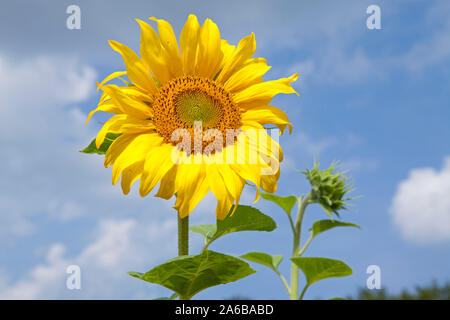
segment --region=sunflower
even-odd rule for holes
[[[116,184],[121,176],[121,186],[124,194],[128,194],[133,183],[140,178],[139,193],[144,197],[159,184],[159,189],[155,196],[168,199],[176,195],[175,207],[181,218],[186,217],[210,190],[217,199],[216,215],[219,220],[225,218],[233,204],[237,205],[244,186],[250,182],[256,187],[256,202],[261,188],[268,192],[275,192],[280,172],[277,166],[282,159],[282,149],[267,132],[265,125],[274,123],[280,130],[280,135],[288,126],[291,133],[292,127],[286,114],[269,103],[277,93],[297,93],[290,84],[297,79],[297,75],[272,81],[264,81],[262,77],[270,68],[264,58],[252,57],[256,47],[254,33],[240,40],[236,47],[221,39],[218,26],[208,18],[201,27],[195,15],[189,15],[180,35],[180,47],[170,23],[152,17],[158,28],[158,33],[147,23],[137,19],[141,29],[140,57],[128,47],[115,41],[109,41],[112,48],[122,55],[126,70],[112,73],[97,85],[103,92],[98,105],[88,116],[88,121],[95,112],[102,111],[114,114],[103,126],[96,136],[96,146],[100,147],[109,133],[118,135],[105,154],[105,167],[112,166],[112,184]],[[180,129],[185,131],[189,140],[180,148],[179,140],[174,139],[174,132]],[[123,87],[107,83],[117,77],[127,84]],[[237,146],[241,141],[248,152],[242,155]],[[256,132],[258,143],[248,138],[249,132]],[[174,154],[179,156],[178,161],[174,161]],[[249,161],[253,155],[257,161]],[[129,81],[122,79],[125,74]]]

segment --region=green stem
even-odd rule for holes
[[[295,233],[295,227],[291,216],[289,215],[288,217],[292,231]]]
[[[307,241],[300,251],[298,252],[298,256],[302,256],[302,255],[306,250],[313,238],[312,234],[311,234]]]
[[[179,256],[188,255],[189,253],[189,215],[184,218],[180,218],[179,214],[177,214],[178,218],[178,254]]]
[[[309,204],[312,196],[312,192],[309,192],[302,200],[299,207],[299,211],[297,217],[295,227],[299,237],[300,237],[301,227],[305,211],[306,208]]]
[[[291,291],[289,286],[284,276],[277,270],[275,270],[275,271],[282,281],[289,295],[290,295]]]
[[[303,300],[304,294],[305,294],[308,287],[307,284],[303,289],[300,295],[299,300]]]
[[[305,211],[311,199],[312,194],[310,191],[304,198],[299,201],[298,210],[294,231],[293,248],[292,257],[297,257],[300,249],[300,245],[301,227]],[[292,261],[291,266],[291,275],[290,298],[292,300],[298,300],[298,283],[299,271],[297,266]]]
[[[291,276],[290,295],[290,299],[293,300],[297,300],[298,290],[298,268],[292,261],[291,266]],[[293,258],[295,255],[298,251],[299,247],[299,242],[298,237],[296,232],[294,232],[293,254]]]

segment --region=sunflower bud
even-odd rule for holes
[[[343,174],[346,172],[337,172],[337,163],[332,163],[328,169],[323,170],[319,170],[319,162],[316,161],[313,168],[305,171],[301,171],[301,173],[305,174],[310,183],[312,188],[311,190],[310,203],[319,203],[328,215],[331,217],[333,212],[339,217],[338,210],[347,209],[348,201],[354,198],[343,198],[347,193],[351,191],[351,185],[348,184],[348,178]]]

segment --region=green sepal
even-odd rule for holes
[[[117,138],[122,134],[107,133],[105,138],[103,142],[99,148],[96,147],[96,139],[93,139],[89,145],[85,148],[82,150],[80,150],[80,152],[90,154],[97,154],[104,155],[107,151],[116,138]]]

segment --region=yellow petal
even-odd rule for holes
[[[226,184],[222,176],[218,170],[217,165],[211,164],[206,167],[207,170],[206,175],[209,186],[214,195],[217,199],[216,216],[219,219],[223,220],[227,215],[233,203],[234,199],[227,189]]]
[[[217,199],[217,205],[215,214],[217,219],[222,220],[223,220],[227,217],[228,213],[229,213],[234,201],[233,198],[225,196],[221,196],[223,197]]]
[[[192,212],[200,201],[207,195],[210,189],[208,184],[204,178],[203,180],[196,183],[196,188],[191,191],[190,195],[190,199],[181,203],[179,208],[177,209],[181,218],[184,218]]]
[[[259,107],[267,105],[269,105],[272,99],[271,95],[267,97],[263,97],[258,99],[251,100],[243,103],[238,104],[241,110],[241,112],[245,112],[246,110],[251,109],[255,107]]]
[[[176,187],[177,199],[174,208],[178,211],[181,218],[184,218],[192,212],[201,199],[203,199],[209,191],[209,187],[205,173],[205,166],[202,164],[192,164],[183,164],[179,166],[176,181]]]
[[[150,25],[143,21],[136,19],[139,24],[141,28],[141,36],[140,53],[143,60],[147,67],[152,73],[153,75],[160,84],[163,85],[170,80],[169,68],[166,62],[164,55],[163,49],[161,45],[161,41],[156,32]]]
[[[143,62],[131,49],[124,45],[112,40],[109,41],[111,47],[122,55],[127,70],[127,74],[130,80],[137,86],[143,89],[148,91],[149,93],[154,94],[157,92],[157,87],[145,65]]]
[[[196,75],[202,77],[206,77],[212,79],[218,73],[221,62],[223,57],[223,53],[221,49],[221,44],[220,33],[219,29],[216,24],[209,19],[206,19],[200,31],[200,37],[198,53],[198,57],[196,65]]]
[[[217,167],[224,181],[228,191],[232,195],[234,199],[239,198],[243,187],[244,185],[244,181],[239,175],[235,173],[235,171],[231,169],[229,165],[225,164],[221,165],[217,165]]]
[[[245,185],[245,181],[244,180],[241,186],[240,185],[240,190],[238,196],[236,197],[234,207],[231,213],[230,212],[230,216],[234,215],[235,212],[239,204],[240,199],[242,192],[243,189]]]
[[[163,144],[155,148],[148,154],[145,160],[144,171],[142,175],[140,185],[139,192],[142,197],[146,196],[160,181],[165,174],[174,166],[171,156],[174,146],[170,144]]]
[[[145,160],[147,154],[162,143],[163,139],[156,134],[140,134],[124,148],[120,154],[115,160],[113,164],[112,175],[112,184],[115,185],[119,178],[122,171],[127,167],[137,162]]]
[[[176,37],[172,28],[170,24],[166,21],[161,19],[157,19],[153,17],[148,18],[157,22],[158,26],[158,31],[161,44],[164,49],[166,59],[167,67],[169,68],[171,76],[174,78],[182,75],[182,64],[178,45]]]
[[[247,66],[251,64],[258,63],[256,64],[262,63],[267,65],[267,62],[265,58],[260,57],[257,57],[249,59],[247,61],[243,63],[242,68]]]
[[[86,125],[91,118],[96,112],[103,111],[103,112],[119,114],[125,112],[121,108],[116,105],[111,98],[106,92],[103,92],[98,105],[96,109],[92,110],[88,115],[86,122]],[[146,102],[149,104],[153,103],[151,97],[146,93],[144,93],[135,87],[118,87],[122,93],[124,93],[130,97],[137,100],[139,102]],[[100,84],[98,84],[98,88],[100,88]],[[146,106],[142,108],[148,109]],[[146,113],[151,111],[147,110]]]
[[[139,134],[123,134],[115,139],[111,145],[108,149],[105,155],[104,166],[107,167],[114,163],[114,162],[120,155],[123,151],[138,135]]]
[[[151,120],[148,120],[128,118],[128,121],[122,125],[120,129],[122,133],[140,133],[151,132],[155,132],[155,126]]]
[[[140,89],[136,86],[132,86],[128,87],[119,87],[121,92],[131,98],[138,101],[139,102],[146,102],[148,106],[149,105],[153,102],[153,97],[151,96],[146,92]]]
[[[196,58],[198,45],[198,41],[200,32],[200,26],[197,20],[197,16],[190,14],[186,22],[180,35],[180,39],[181,55],[184,72],[185,75],[190,75],[194,74],[195,70]]]
[[[106,82],[111,81],[111,80],[126,74],[128,72],[124,71],[117,71],[119,72],[115,72],[106,77],[100,84],[99,86],[103,86]],[[97,90],[99,89],[98,87]]]
[[[235,156],[234,163],[230,164],[230,168],[244,180],[250,181],[254,183],[257,189],[256,191],[255,202],[258,200],[259,196],[261,180],[261,176],[262,168],[268,166],[263,164],[260,158],[259,151],[254,149],[254,144],[251,143],[252,138],[246,138],[247,134],[243,133],[238,136],[238,145],[234,144],[234,151]],[[239,143],[240,144],[244,143],[244,150],[240,149]],[[226,147],[229,148],[233,148],[233,147]],[[255,137],[258,139],[258,136]]]
[[[107,93],[103,92],[102,91],[101,97],[99,101],[99,103],[104,103],[111,99],[111,98]],[[99,88],[100,90],[100,85],[97,81],[96,83],[98,88],[97,87],[97,92]]]
[[[206,174],[209,185],[212,191],[216,198],[219,198],[224,195],[230,195],[227,189],[224,181],[217,168],[217,164],[211,164],[206,166]]]
[[[123,124],[127,123],[127,119],[126,121],[127,116],[124,114],[118,114],[107,120],[98,133],[96,137],[96,147],[99,148],[103,143],[108,132],[115,133],[121,133],[120,129]]]
[[[292,87],[290,83],[294,81],[298,78],[298,74],[296,74],[288,78],[284,78],[276,80],[263,82],[261,83],[255,84],[239,92],[234,95],[234,101],[239,104],[244,104],[250,102],[254,100],[272,99],[276,94],[283,93],[294,93],[298,94]]]
[[[276,140],[272,139],[273,138],[264,131],[261,131],[261,141],[265,141],[265,146],[264,144],[265,149],[261,148],[259,148],[260,152],[261,152],[265,155],[271,158],[273,158],[277,161],[282,162],[284,157],[282,148]]]
[[[258,130],[265,130],[261,123],[259,121],[255,120],[245,119],[241,118],[241,129],[243,129],[245,131],[249,129]]]
[[[221,38],[221,50],[223,53],[223,58],[219,69],[222,69],[224,65],[228,63],[231,58],[233,57],[235,49],[235,46],[228,43],[229,42]]]
[[[261,186],[263,190],[270,193],[274,193],[277,189],[277,182],[279,175],[279,173],[277,177],[277,175],[263,175],[261,181]]]
[[[254,84],[262,82],[262,77],[271,67],[264,62],[258,63],[253,63],[246,66],[240,69],[236,72],[230,76],[224,85],[225,89],[233,93],[241,91],[246,88]]]
[[[289,126],[289,133],[293,132],[292,131],[292,125],[289,120],[286,114],[281,110],[273,106],[267,105],[268,106],[255,107],[244,111],[241,115],[241,119],[244,121],[256,121],[262,124],[274,124],[278,126],[282,134],[287,126]]]
[[[105,85],[100,88],[107,93],[111,98],[114,104],[118,106],[123,112],[135,118],[140,119],[144,119],[152,117],[152,111],[148,105],[138,100],[131,97],[123,92],[123,88],[119,87],[115,85]]]
[[[256,139],[249,139],[245,141],[249,149],[249,153],[253,153],[254,156],[256,156],[257,163],[261,164],[264,169],[271,165],[271,160],[276,162],[272,164],[275,166],[279,165],[279,162],[283,161],[283,152],[280,145],[263,129],[256,130]],[[247,130],[255,128],[244,125],[241,128],[248,134]],[[255,124],[260,125],[259,123],[255,122]]]
[[[230,77],[232,73],[234,73],[236,68],[238,68],[251,57],[254,53],[256,48],[256,44],[254,34],[252,34],[242,39],[239,43],[236,50],[233,55],[232,58],[227,61],[224,66],[217,79],[217,81],[223,83]]]
[[[159,197],[167,200],[169,199],[174,195],[175,191],[175,182],[177,175],[178,167],[180,166],[176,165],[175,165],[167,172],[161,180],[159,189],[158,191],[155,195],[155,197]]]
[[[101,111],[109,113],[113,113],[117,114],[123,112],[117,106],[111,103],[99,103],[99,105],[93,110],[89,113],[85,124],[86,126],[87,124],[93,115],[97,112]]]
[[[123,170],[122,174],[121,185],[123,192],[126,196],[129,193],[131,186],[137,179],[139,179],[142,174],[144,164],[144,160],[134,163]]]

